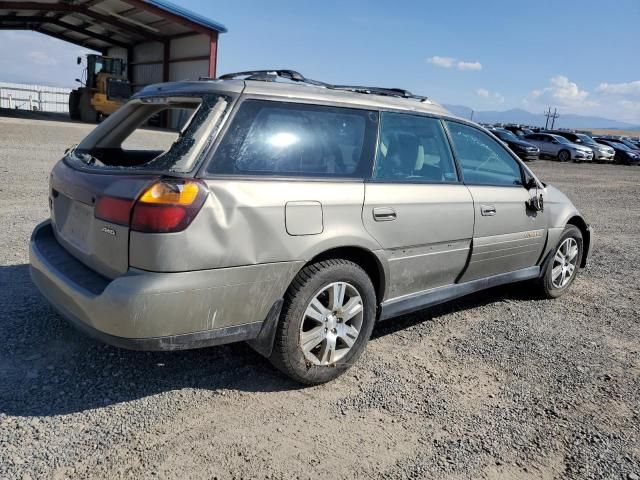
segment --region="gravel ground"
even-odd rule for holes
[[[579,165],[540,161],[532,167],[545,180],[565,190],[596,229],[593,257],[565,297],[554,301],[534,299],[523,285],[496,289],[378,326],[362,360],[338,381],[319,387],[299,389],[243,344],[176,353],[145,353],[120,350],[93,342],[67,325],[41,298],[29,279],[27,242],[32,228],[47,215],[47,179],[49,170],[67,146],[79,140],[91,128],[82,124],[0,118],[0,307],[0,474],[0,478],[322,478],[502,478],[506,479],[601,478],[637,480],[640,475],[640,275],[637,266],[640,261],[640,168],[603,165]]]

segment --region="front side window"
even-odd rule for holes
[[[396,182],[426,182],[430,183],[457,182],[458,178],[450,149],[441,122],[437,119],[407,114],[384,112],[381,117],[381,125],[374,174],[374,180]]]
[[[375,138],[377,130],[378,114],[372,111],[347,108],[257,100],[246,100],[240,107],[207,169],[210,174],[296,176],[327,177],[364,177],[370,168],[375,146]]]
[[[467,183],[485,185],[522,185],[522,173],[519,165],[513,157],[507,152],[505,148],[488,135],[478,129],[456,122],[446,121],[449,129],[457,158],[462,170],[464,181]]]

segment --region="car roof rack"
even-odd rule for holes
[[[286,69],[279,69],[275,70],[255,70],[231,73],[218,77],[219,80],[228,80],[242,78],[246,80],[263,81],[275,81],[279,78],[285,79],[294,82],[304,83],[310,85],[322,87],[329,89],[356,93],[380,95],[411,99],[415,99],[424,102],[429,101],[428,97],[413,94],[407,90],[398,88],[388,88],[347,85],[336,85],[307,78],[297,71]],[[201,80],[208,80],[208,78],[201,78]]]

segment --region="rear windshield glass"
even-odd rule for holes
[[[155,97],[131,100],[109,117],[90,134],[74,149],[67,154],[66,161],[86,167],[114,169],[136,169],[156,171],[189,172],[197,164],[204,146],[210,143],[231,101],[228,97],[216,95],[197,96]]]
[[[375,148],[378,117],[377,113],[365,110],[258,100],[246,100],[240,107],[207,169],[209,174],[297,176],[332,177],[362,177],[370,171]]]

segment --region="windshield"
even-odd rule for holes
[[[631,151],[631,149],[626,145],[617,141],[609,141],[610,144],[616,148],[625,151]]]
[[[131,100],[108,118],[94,130],[74,149],[69,152],[65,160],[77,166],[102,169],[140,169],[155,171],[185,173],[191,171],[199,163],[200,157],[205,147],[210,144],[230,104],[230,98],[219,95],[150,97]]]
[[[518,137],[511,132],[507,131],[495,130],[493,133],[501,139],[504,140],[519,140]]]
[[[561,136],[557,135],[552,135],[553,138],[563,144],[570,144],[571,142],[565,138]]]
[[[621,143],[628,147],[630,149],[634,150],[638,148],[632,143],[626,140],[620,139],[622,140],[617,140],[618,143]]]
[[[576,134],[576,136],[586,144],[594,145],[598,144],[592,138],[587,135],[583,134]]]

